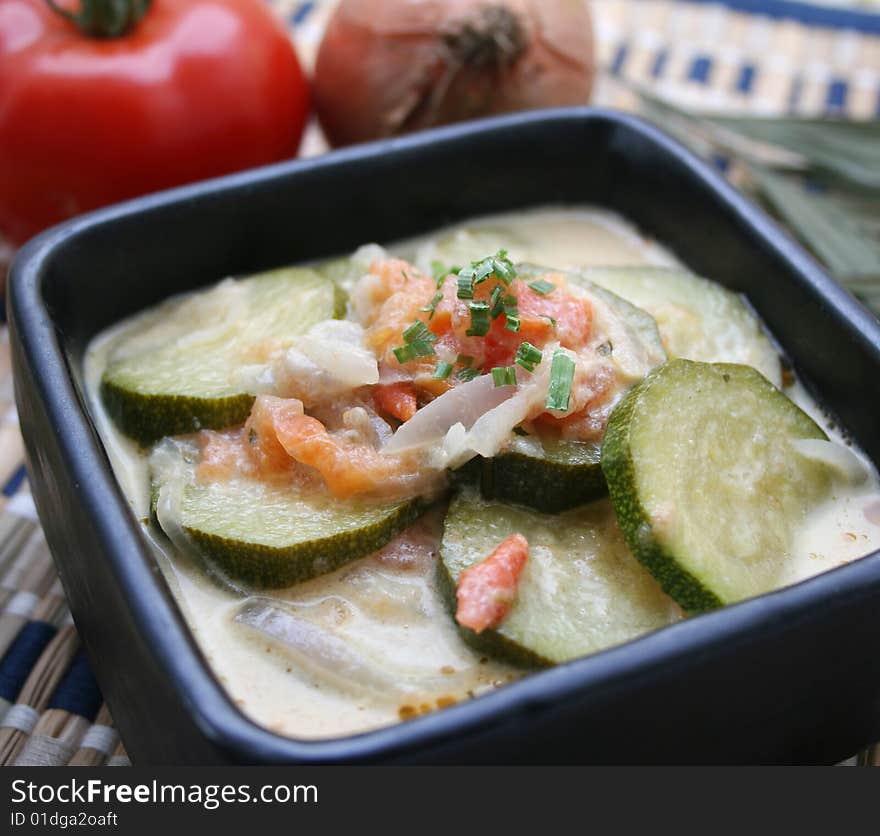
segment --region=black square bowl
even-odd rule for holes
[[[714,172],[655,128],[630,116],[587,108],[504,117],[269,167],[148,197],[97,212],[51,230],[25,246],[14,265],[10,289],[16,395],[35,501],[79,630],[128,751],[136,763],[667,762],[828,762],[848,756],[880,735],[880,552],[792,587],[694,618],[607,651],[526,678],[480,698],[393,727],[337,739],[304,742],[275,735],[246,718],[231,703],[201,655],[111,471],[84,397],[81,360],[89,340],[106,326],[176,293],[212,283],[225,276],[348,251],[364,241],[399,239],[474,215],[545,204],[592,203],[619,212],[671,249],[692,269],[748,296],[804,379],[876,462],[880,457],[880,325],[835,283],[793,241]]]

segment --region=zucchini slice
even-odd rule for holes
[[[480,483],[483,497],[521,504],[546,513],[556,513],[585,504],[608,493],[600,462],[600,444],[593,442],[531,438],[514,438],[509,450],[491,459],[483,459]]]
[[[679,268],[637,266],[593,268],[580,271],[583,277],[611,291],[651,314],[655,319],[669,358],[683,358],[705,362],[723,362],[749,365],[757,369],[776,386],[781,385],[781,368],[778,352],[762,329],[760,322],[742,297],[715,283]]]
[[[314,490],[299,492],[297,488],[238,477],[227,482],[198,480],[193,449],[168,440],[157,445],[150,458],[154,516],[167,536],[180,548],[196,551],[231,579],[257,587],[281,588],[333,571],[345,563],[380,549],[425,511],[425,504],[419,499],[384,504],[339,500]]]
[[[236,379],[236,370],[243,365],[265,362],[268,350],[281,347],[316,323],[344,312],[344,300],[332,280],[309,268],[284,268],[237,281],[228,279],[211,289],[165,303],[143,322],[143,326],[116,348],[100,383],[104,405],[123,433],[145,445],[164,436],[188,433],[204,428],[220,428],[241,423],[248,416],[254,398]]]
[[[459,628],[466,641],[477,649],[519,665],[544,666],[565,662],[621,643],[681,619],[681,610],[632,556],[616,524],[611,505],[606,499],[553,517],[514,505],[484,500],[474,489],[464,489],[453,499],[445,520],[439,565],[440,584],[454,613],[456,601],[455,592],[461,572],[486,558],[509,534],[522,533],[529,542],[529,557],[519,583],[515,604],[501,626],[478,634],[467,628]]]
[[[602,448],[602,465],[619,523],[634,554],[686,611],[707,610],[763,593],[786,584],[792,534],[812,504],[824,496],[831,485],[828,470],[819,463],[796,454],[791,443],[797,439],[827,438],[819,426],[751,366],[674,360],[660,367],[627,394],[612,414]]]

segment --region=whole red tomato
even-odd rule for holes
[[[282,159],[296,154],[308,112],[308,87],[287,33],[262,0],[131,0],[120,7],[119,0],[82,0],[70,4],[40,0],[0,0],[0,230],[17,244],[51,224],[96,207],[171,186]],[[49,5],[86,16],[86,28],[104,13],[132,10],[129,29],[116,37],[89,35]]]

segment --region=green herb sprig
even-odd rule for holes
[[[515,366],[500,366],[492,368],[491,372],[493,383],[495,387],[509,386],[516,385],[516,381]]]
[[[422,320],[416,320],[403,331],[404,346],[393,348],[393,352],[399,363],[403,364],[420,357],[432,356],[434,352],[433,344],[439,338],[431,332]]]
[[[568,409],[575,368],[575,363],[563,349],[556,349],[553,356],[551,368],[551,378],[545,405],[548,410],[559,410],[563,411]]]

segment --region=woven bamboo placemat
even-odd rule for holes
[[[617,78],[637,82],[680,104],[728,113],[822,115],[855,119],[880,119],[880,2],[865,0],[856,8],[828,0],[822,6],[778,0],[592,0],[601,71],[593,101],[598,104],[636,110],[637,102]],[[23,447],[13,400],[8,331],[0,324],[0,683],[0,765],[125,765],[129,762],[77,636],[29,492],[23,460]],[[321,34],[336,1],[308,2],[270,0],[291,30],[306,68],[311,68]],[[304,141],[303,154],[318,154],[326,148],[317,127],[311,126]],[[880,747],[860,754],[859,763],[880,766]],[[0,243],[0,265],[12,254]]]

